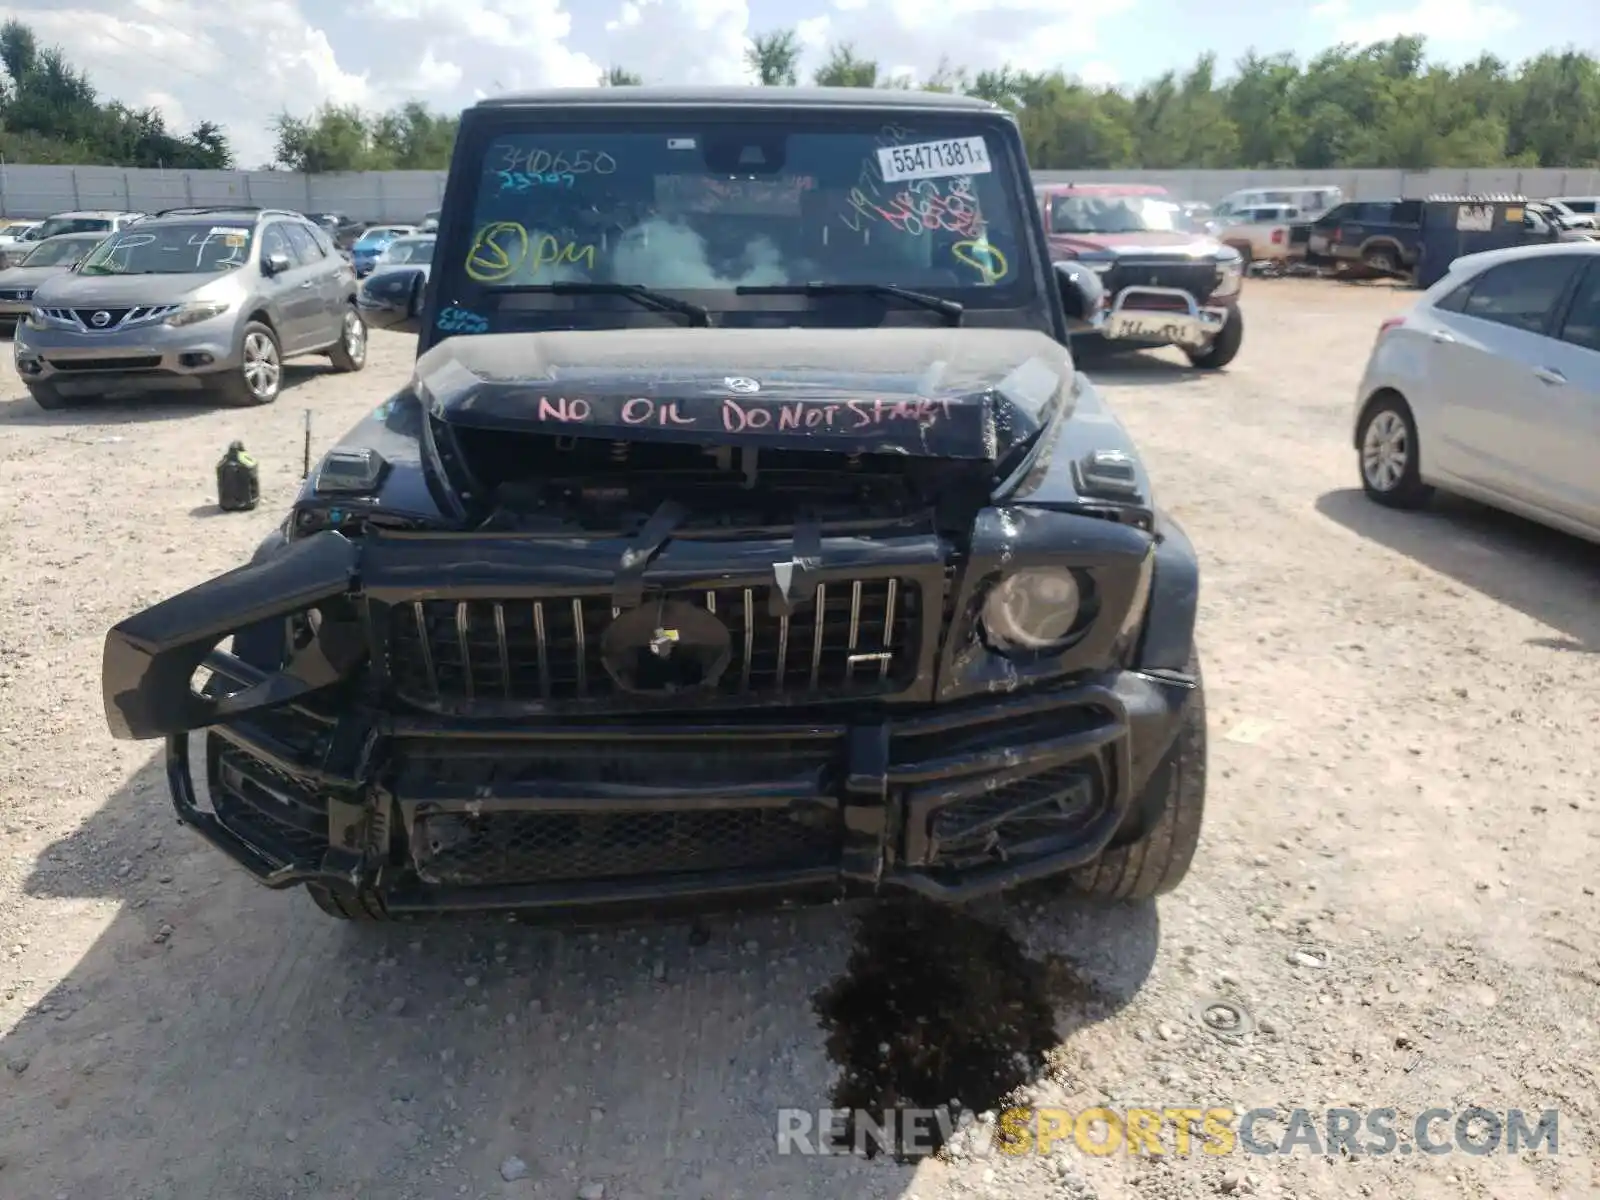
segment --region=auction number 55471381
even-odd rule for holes
[[[983,137],[961,138],[885,147],[877,151],[882,178],[886,182],[990,173],[993,169]]]

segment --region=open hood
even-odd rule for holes
[[[1068,351],[1038,331],[940,327],[872,329],[726,329],[674,328],[456,336],[440,343],[417,361],[414,387],[435,419],[460,427],[562,436],[986,461],[997,462],[1071,404],[1073,368]]]

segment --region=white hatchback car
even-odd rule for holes
[[[1399,509],[1424,505],[1435,486],[1600,542],[1600,316],[1600,242],[1567,242],[1484,252],[1458,258],[1405,316],[1386,319],[1380,329],[1357,395],[1354,437],[1364,491],[1376,502]]]

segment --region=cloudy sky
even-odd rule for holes
[[[1559,43],[1600,50],[1600,4],[1560,4],[1546,11],[1505,0],[1325,0],[1303,5],[1272,5],[1259,0],[650,0],[246,0],[238,5],[201,0],[29,0],[0,7],[0,17],[20,17],[88,73],[101,94],[136,106],[157,105],[182,129],[205,117],[225,125],[242,165],[256,166],[271,156],[270,119],[282,110],[305,114],[323,100],[383,108],[413,97],[440,108],[460,107],[482,94],[527,87],[590,84],[604,65],[624,65],[653,82],[740,82],[746,78],[742,50],[748,33],[795,26],[815,66],[830,42],[849,42],[890,69],[928,72],[944,57],[973,66],[1061,67],[1094,82],[1136,83],[1212,49],[1228,64],[1247,47],[1305,55],[1339,41],[1369,41],[1406,32],[1427,36],[1437,57],[1460,61],[1487,49],[1516,60]]]

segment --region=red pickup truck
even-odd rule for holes
[[[1242,345],[1243,319],[1238,305],[1245,265],[1238,252],[1207,235],[1184,228],[1181,205],[1163,188],[1151,184],[1037,184],[1036,191],[1053,261],[1076,263],[1093,273],[1077,272],[1083,302],[1076,336],[1097,338],[1134,349],[1178,345],[1197,368],[1216,369],[1231,363]]]

